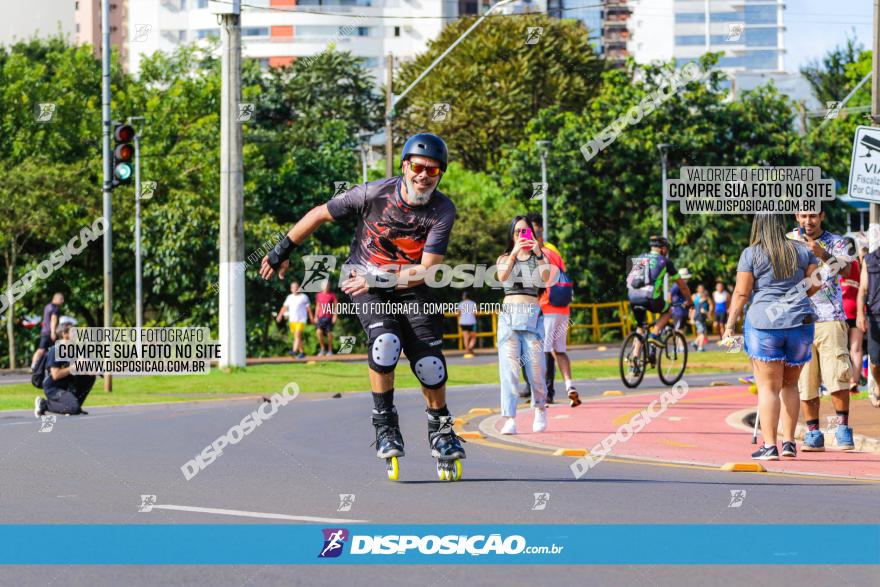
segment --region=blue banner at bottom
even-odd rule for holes
[[[317,525],[197,525],[143,525],[0,525],[0,564],[120,564],[129,565],[168,564],[176,565],[271,564],[501,564],[715,565],[794,564],[803,565],[880,565],[880,525],[462,525],[358,525],[339,526]],[[846,541],[825,540],[819,548],[805,537],[838,535],[845,528]]]

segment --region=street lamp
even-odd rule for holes
[[[362,169],[362,179],[365,184],[368,180],[368,170],[367,157],[370,151],[370,140],[373,136],[371,132],[363,131],[358,134],[359,141],[359,150],[361,155]]]
[[[387,75],[387,82],[389,95],[386,101],[385,125],[386,141],[386,169],[387,175],[391,175],[393,166],[392,139],[392,123],[394,116],[395,106],[459,44],[488,16],[499,8],[515,0],[498,0],[485,13],[441,54],[399,95],[391,95],[391,86],[392,76],[390,71],[393,65],[393,61],[390,52],[385,66],[390,69]]]
[[[674,145],[664,143],[658,145],[661,155],[662,179],[662,234],[664,238],[668,239],[668,222],[667,199],[667,172],[668,150]],[[664,275],[664,300],[669,291],[668,282],[668,275]]]
[[[541,158],[542,190],[542,210],[543,232],[543,238],[544,242],[549,242],[549,221],[547,207],[547,193],[548,189],[547,176],[547,158],[549,154],[549,150],[552,143],[548,140],[537,140],[536,145]]]

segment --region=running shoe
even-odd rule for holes
[[[806,452],[824,452],[825,449],[824,444],[824,434],[819,430],[808,430],[802,444],[802,450]]]
[[[854,444],[852,428],[850,426],[838,425],[836,430],[835,437],[837,447],[843,450],[854,450],[855,446]]]
[[[796,445],[794,441],[784,441],[782,447],[782,451],[781,455],[785,457],[796,457],[797,455]]]
[[[503,435],[516,435],[516,424],[514,418],[507,418],[504,424],[501,429],[500,433]]]
[[[578,392],[573,387],[568,389],[568,397],[570,400],[570,407],[575,407],[580,406],[582,402],[579,398]]]
[[[541,432],[545,431],[547,427],[546,410],[545,408],[535,408],[533,426],[532,428],[533,432]]]
[[[779,455],[777,447],[774,445],[769,447],[762,445],[758,450],[752,453],[751,458],[754,460],[772,460],[774,461],[779,460]]]

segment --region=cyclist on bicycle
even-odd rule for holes
[[[660,347],[664,346],[659,335],[668,322],[671,314],[670,305],[664,297],[663,285],[664,277],[668,275],[671,281],[675,282],[685,299],[685,308],[692,306],[691,293],[686,283],[668,257],[669,243],[665,237],[650,236],[651,251],[636,258],[633,264],[633,268],[627,278],[628,297],[639,329],[647,325],[647,311],[661,314],[647,338],[648,343]]]

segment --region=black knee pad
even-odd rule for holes
[[[446,383],[448,377],[445,359],[439,348],[435,348],[410,359],[410,365],[413,372],[422,385],[429,389],[438,389]]]
[[[402,348],[401,334],[395,323],[391,321],[383,321],[370,325],[368,332],[368,361],[370,368],[379,373],[389,373],[394,371],[398,362]]]

